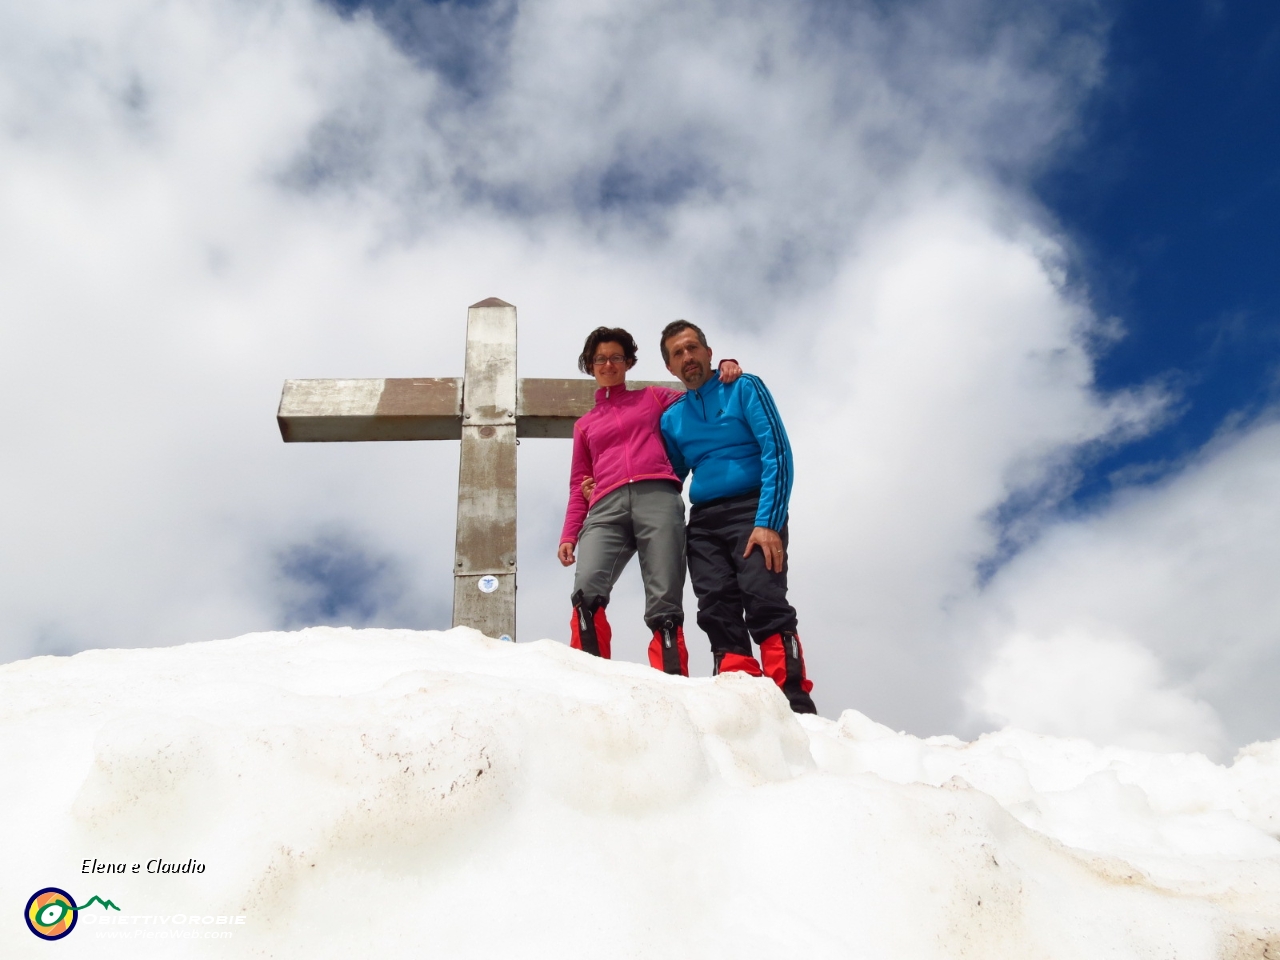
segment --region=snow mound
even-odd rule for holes
[[[494,957],[957,958],[1260,958],[1280,955],[1280,742],[1254,745],[1225,768],[1197,755],[1159,755],[1007,730],[972,742],[898,734],[850,710],[837,721],[794,716],[771,683],[739,675],[689,680],[666,677],[641,665],[603,662],[548,640],[511,646],[463,629],[439,632],[317,628],[162,649],[102,650],[0,666],[0,809],[4,810],[0,956],[47,956],[50,949],[15,919],[33,892],[56,885],[83,903],[96,895],[120,908],[85,907],[58,948],[65,956]],[[124,866],[124,873],[83,873],[85,861]],[[159,863],[190,866],[193,872],[161,872]]]

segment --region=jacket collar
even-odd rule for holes
[[[720,386],[720,378],[718,368],[713,368],[711,375],[702,385],[692,392],[699,396],[700,399],[705,399],[706,395],[712,392]]]
[[[601,387],[596,389],[595,396],[596,403],[612,398],[616,398],[620,395],[628,391],[628,387],[625,381],[622,384],[611,387]]]

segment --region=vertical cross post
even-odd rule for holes
[[[452,625],[469,625],[492,637],[515,640],[516,538],[516,424],[517,402],[516,352],[516,308],[494,297],[469,307],[463,397]]]

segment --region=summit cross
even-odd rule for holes
[[[594,406],[596,385],[593,380],[516,378],[516,307],[491,297],[468,308],[465,366],[463,378],[349,379],[286,380],[276,418],[284,442],[335,442],[413,440],[461,440],[454,570],[453,626],[468,625],[494,638],[516,639],[516,438],[572,438],[574,422]],[[663,386],[684,389],[678,382],[662,382]],[[645,386],[649,381],[632,381],[633,386]]]

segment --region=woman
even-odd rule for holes
[[[625,375],[636,363],[637,349],[634,339],[624,329],[599,327],[587,337],[578,366],[597,381],[596,405],[575,424],[569,500],[558,555],[564,567],[578,562],[572,597],[571,646],[608,659],[611,655],[611,628],[604,613],[614,584],[633,554],[638,552],[646,597],[645,622],[653,634],[648,653],[651,665],[668,673],[688,676],[682,605],[685,574],[685,527],[681,483],[668,460],[659,427],[661,415],[683,392],[655,385],[629,391]],[[742,372],[735,360],[723,360],[720,366],[721,378],[730,383]],[[595,478],[590,500],[581,491],[585,478]]]

